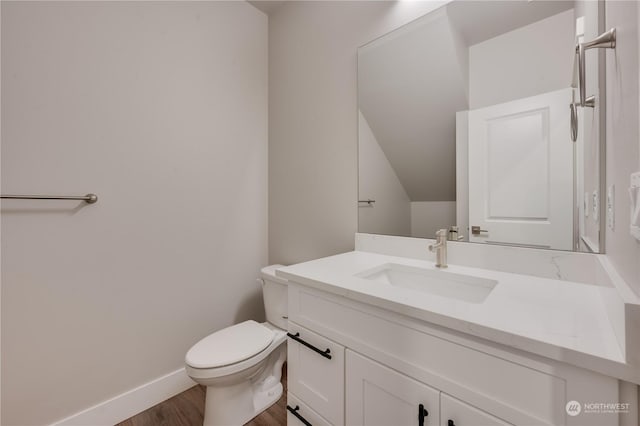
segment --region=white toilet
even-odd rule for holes
[[[231,326],[207,336],[194,345],[187,353],[185,359],[187,374],[196,382],[207,387],[204,420],[204,426],[232,426],[246,423],[276,402],[284,391],[281,383],[282,367],[286,359],[287,299],[287,281],[275,276],[275,270],[283,265],[273,265],[261,269],[263,296],[267,322],[261,324],[252,320]]]

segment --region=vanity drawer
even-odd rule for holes
[[[287,426],[308,426],[309,424],[313,426],[331,426],[331,424],[323,418],[312,409],[293,394],[289,392],[287,395]]]
[[[512,425],[485,412],[463,402],[444,393],[441,393],[440,405],[441,413],[441,426],[510,426]]]
[[[344,425],[344,347],[330,340],[294,323],[289,321],[288,363],[289,377],[288,389],[316,412],[334,425]]]

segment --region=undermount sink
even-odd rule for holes
[[[443,270],[437,270],[390,263],[356,274],[356,276],[376,282],[386,284],[397,287],[420,291],[438,296],[450,298],[472,303],[481,303],[487,298],[498,282],[494,280],[454,273]]]

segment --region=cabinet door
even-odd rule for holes
[[[430,425],[435,426],[439,425],[439,391],[347,349],[346,352],[346,424],[351,425],[409,426]]]
[[[288,343],[288,390],[335,426],[344,424],[344,347],[330,340],[294,323],[290,320],[288,324],[290,337]],[[326,355],[321,355],[327,350]]]
[[[441,393],[441,426],[507,426],[511,424],[489,414],[463,402],[444,393]]]

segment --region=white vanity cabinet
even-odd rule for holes
[[[435,389],[354,352],[347,350],[346,373],[346,391],[345,406],[346,424],[352,426],[364,425],[381,426],[393,425],[398,426],[506,426],[510,424]]]
[[[348,349],[347,353],[345,413],[347,425],[404,426],[435,426],[439,424],[440,395],[439,391],[367,358]]]
[[[290,337],[288,353],[290,405],[297,400],[300,415],[306,410],[321,421],[312,422],[306,417],[308,424],[357,425],[422,425],[462,426],[549,425],[582,426],[618,426],[618,414],[608,413],[568,416],[565,410],[566,403],[573,400],[584,402],[618,402],[618,380],[604,375],[494,343],[377,307],[375,299],[354,300],[290,281],[288,288],[289,334],[305,341],[305,345]],[[290,415],[291,424],[307,424]],[[320,355],[328,349],[332,359]]]

